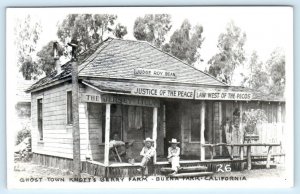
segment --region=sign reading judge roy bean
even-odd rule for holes
[[[171,71],[161,70],[156,69],[152,69],[136,68],[138,69],[134,69],[134,75],[136,76],[140,76],[155,77],[172,78],[176,78],[176,76],[175,72]]]

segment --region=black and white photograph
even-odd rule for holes
[[[6,25],[7,151],[7,179],[9,188],[198,188],[287,188],[293,186],[294,163],[293,126],[293,8],[288,6],[185,6],[172,7],[72,7],[6,8]]]

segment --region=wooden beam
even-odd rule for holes
[[[86,124],[85,122],[86,128],[85,126],[86,130],[87,135],[86,133],[87,138],[88,142],[87,140],[86,155],[86,159],[90,159],[93,160],[92,155],[90,152],[91,151],[90,144],[89,128],[89,118],[88,105],[90,104],[86,103],[83,103],[84,107],[85,114]]]
[[[270,167],[271,154],[272,146],[269,146],[268,148],[267,155],[266,168],[269,169]]]
[[[247,170],[251,170],[252,166],[251,165],[251,146],[247,146]]]
[[[223,143],[219,143],[217,144],[205,144],[202,146],[206,147],[210,147],[225,146],[240,146],[238,147],[243,146],[281,146],[281,144],[279,143],[246,143],[242,144],[240,143],[234,144],[236,143],[232,144]]]
[[[162,119],[163,117],[162,121],[163,120],[162,124],[163,132],[164,137],[162,138],[166,138],[166,107],[165,103],[162,107],[163,111],[162,109],[163,114],[162,112]]]
[[[281,123],[282,121],[282,115],[281,114],[282,110],[281,105],[282,104],[278,103],[277,112],[277,123]]]
[[[242,122],[243,108],[242,102],[239,102],[239,111],[240,113],[239,122],[240,120],[239,125],[239,139],[241,144],[245,143],[244,142],[244,137],[243,126]],[[244,158],[244,148],[245,147],[241,146],[239,152],[240,150],[240,159],[243,160]],[[241,170],[245,169],[244,168],[244,163],[241,163]]]
[[[212,101],[208,101],[207,104],[207,115],[208,127],[207,125],[208,129],[207,127],[208,133],[208,142],[210,143],[214,143],[213,140],[213,133],[212,135],[213,131],[212,133],[213,129],[212,131],[213,125],[213,119],[212,115],[213,111],[212,106]]]
[[[73,140],[73,171],[74,177],[80,177],[81,166],[80,155],[80,138],[79,119],[79,92],[78,73],[78,64],[76,58],[73,58],[72,61],[72,102],[73,126],[72,134]]]
[[[241,161],[244,160],[243,147],[243,146],[238,147],[241,149],[239,149],[240,155],[240,159]],[[244,164],[245,163],[241,162],[241,170],[244,170]]]
[[[200,161],[204,161],[205,159],[205,147],[201,145],[204,145],[205,143],[204,130],[205,132],[205,101],[201,101],[201,111],[200,118],[201,116],[200,120],[201,122],[200,133]]]
[[[223,143],[222,140],[222,126],[221,128],[222,124],[222,102],[220,102],[218,103],[219,107],[218,106],[219,114],[219,126],[218,124],[219,130],[219,143]],[[221,156],[223,152],[223,148],[221,146],[220,148],[220,156]]]
[[[109,165],[109,146],[110,130],[110,114],[111,104],[106,104],[106,108],[105,123],[105,144],[104,161],[104,165],[107,166]]]
[[[152,133],[152,137],[154,141],[154,147],[156,151],[157,140],[157,125],[158,113],[158,109],[159,108],[155,107],[153,109],[153,126]],[[154,159],[153,157],[153,162],[155,165],[156,161],[157,155],[155,151]]]

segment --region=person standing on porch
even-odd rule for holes
[[[147,140],[144,140],[145,145],[142,150],[141,149],[140,155],[143,157],[140,165],[144,168],[145,168],[145,167],[148,163],[154,156],[156,152],[155,148],[153,146],[154,141],[150,138],[149,137],[145,139]]]
[[[177,145],[181,142],[177,142],[177,139],[172,138],[172,140],[168,142],[171,144],[171,147],[168,148],[168,154],[167,158],[171,164],[171,167],[174,172],[172,173],[175,174],[178,172],[178,171],[180,167],[180,162],[179,164],[180,158],[180,149]]]

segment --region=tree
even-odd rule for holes
[[[59,40],[65,45],[73,39],[78,41],[78,45],[77,52],[80,53],[85,51],[89,49],[91,45],[98,43],[104,40],[104,36],[105,36],[111,33],[115,35],[116,37],[121,38],[127,34],[127,28],[120,24],[114,25],[117,19],[117,15],[105,14],[69,14],[63,21],[59,26],[57,33]]]
[[[270,94],[276,95],[279,96],[283,96],[284,94],[286,78],[285,77],[285,55],[282,49],[278,48],[272,52],[270,57],[267,61],[266,63],[268,68],[268,70],[270,73],[271,80],[270,87]]]
[[[115,28],[113,32],[113,33],[117,38],[121,38],[122,39],[127,33],[127,27],[124,26],[119,23],[118,23]]]
[[[218,78],[224,82],[230,84],[233,76],[234,70],[245,61],[245,55],[244,46],[246,39],[246,35],[239,27],[235,25],[232,20],[226,27],[226,32],[219,35],[218,44],[217,46],[220,51],[209,60],[208,64],[210,64],[209,71],[210,74]]]
[[[166,35],[170,30],[172,26],[171,25],[171,16],[168,14],[148,14],[143,17],[139,17],[135,20],[134,27],[134,36],[137,40],[141,40],[149,42],[155,46],[159,48],[160,48],[165,41],[165,37]]]
[[[36,46],[38,41],[40,37],[40,32],[41,34],[42,30],[40,22],[34,21],[31,17],[30,15],[27,15],[24,20],[20,20],[20,19],[16,21],[16,25],[14,29],[15,41],[16,48],[17,54],[17,64],[21,73],[26,80],[36,79],[38,75],[42,73],[37,67],[39,66],[38,65],[35,61],[34,56],[36,52]]]
[[[204,40],[204,38],[202,38],[203,28],[201,25],[196,25],[192,30],[192,27],[188,20],[184,20],[180,28],[181,29],[176,30],[170,38],[170,39],[169,43],[165,44],[162,49],[166,52],[170,53],[176,57],[188,63],[188,64],[192,64],[197,61],[200,57],[199,50],[201,47],[202,43]]]
[[[258,90],[266,94],[270,93],[269,92],[269,76],[267,72],[266,68],[262,61],[259,60],[259,57],[256,51],[253,51],[248,65],[247,69],[249,73],[248,75],[244,75],[245,77],[242,84],[243,86]]]
[[[42,47],[42,48],[37,54],[38,58],[39,56],[38,63],[38,69],[42,70],[46,75],[47,76],[51,74],[55,68],[54,50],[53,47],[54,41],[50,41],[46,46]],[[62,56],[64,52],[64,48],[61,46],[59,44],[57,50],[59,51],[57,52],[58,56]]]

